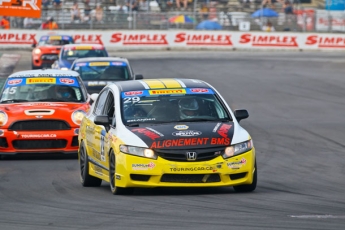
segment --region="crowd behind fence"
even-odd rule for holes
[[[117,0],[117,4],[110,4],[98,3],[94,1],[91,4],[90,0],[81,3],[75,2],[66,2],[62,5],[54,5],[53,2],[61,2],[61,0],[54,0],[50,5],[42,9],[41,18],[37,19],[22,18],[14,17],[10,18],[11,28],[20,29],[42,29],[41,26],[48,18],[53,18],[58,25],[60,29],[71,30],[78,29],[111,30],[118,29],[131,30],[160,30],[181,29],[194,30],[198,24],[204,20],[209,20],[216,21],[222,26],[222,30],[236,31],[240,30],[257,31],[265,30],[269,31],[330,32],[341,32],[345,31],[345,13],[333,12],[331,13],[324,10],[310,9],[304,9],[298,5],[291,5],[295,7],[293,11],[284,11],[284,5],[279,5],[279,8],[273,7],[278,13],[278,17],[263,17],[255,18],[251,17],[251,13],[256,10],[272,6],[262,2],[241,0],[237,6],[230,9],[229,4],[232,0],[213,2],[207,0],[200,2],[196,0],[186,0],[188,3],[186,8],[176,8],[176,3],[171,0],[150,1],[140,0],[137,5],[126,5],[124,0],[121,6],[122,0]],[[178,23],[170,20],[175,16],[179,15],[193,19],[193,21]],[[267,30],[267,25],[272,25],[271,29]],[[128,0],[132,3],[137,0]],[[202,9],[207,5],[207,10]],[[116,0],[106,0],[110,2]],[[249,7],[249,11],[244,9]],[[266,3],[271,1],[265,0]]]

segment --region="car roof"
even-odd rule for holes
[[[98,49],[105,49],[105,47],[103,45],[99,44],[90,44],[82,43],[84,44],[77,43],[79,44],[68,44],[61,46],[64,48],[69,48],[80,47],[87,46],[91,46]]]
[[[114,82],[109,85],[114,84],[118,87],[121,92],[126,91],[132,91],[150,89],[171,89],[192,88],[211,88],[211,86],[207,83],[201,80],[195,79],[190,79],[174,78],[166,79],[145,79],[141,80],[123,81]]]
[[[122,61],[127,62],[129,61],[125,58],[119,57],[89,57],[85,58],[79,58],[75,60],[76,63],[83,62],[96,62],[101,61],[99,62],[108,61]]]
[[[64,70],[48,69],[41,69],[39,70],[32,70],[20,71],[12,74],[7,78],[24,77],[65,77],[63,76],[70,77],[79,77],[79,75],[77,72],[68,70]]]

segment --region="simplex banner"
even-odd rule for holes
[[[98,31],[94,30],[86,31],[75,31],[61,30],[53,32],[49,31],[23,30],[2,30],[0,33],[0,48],[31,48],[32,44],[37,42],[41,36],[49,34],[72,35],[76,43],[93,44],[101,44],[110,50],[138,50],[142,49],[146,50],[175,48],[190,49],[286,49],[290,50],[294,49],[299,50],[345,50],[345,34],[309,33],[277,32],[240,32],[218,31],[144,31],[135,30],[127,31]]]

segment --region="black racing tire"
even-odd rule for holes
[[[134,190],[134,188],[129,188],[117,187],[116,184],[116,180],[115,176],[116,172],[116,158],[115,154],[112,149],[109,155],[109,178],[110,188],[113,195],[128,195],[133,194]]]
[[[79,149],[78,157],[79,161],[80,169],[80,178],[81,184],[85,187],[98,187],[101,185],[102,181],[103,180],[90,175],[89,172],[89,161],[86,149],[83,142],[81,142]]]
[[[234,190],[237,192],[245,193],[246,192],[251,192],[255,190],[257,185],[257,178],[258,172],[257,172],[258,170],[257,165],[255,160],[255,164],[254,167],[255,169],[253,177],[253,182],[251,184],[247,184],[243,185],[233,186]]]

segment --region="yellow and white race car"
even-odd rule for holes
[[[78,138],[79,148],[80,180],[83,186],[100,186],[103,180],[110,183],[111,193],[116,194],[128,194],[133,192],[134,188],[173,187],[203,187],[232,186],[238,192],[250,192],[255,190],[257,182],[257,171],[255,151],[251,137],[247,131],[239,125],[239,121],[249,116],[247,110],[238,110],[232,111],[225,101],[215,88],[203,81],[192,79],[147,79],[109,83],[99,94],[90,95],[95,101],[87,115],[83,118]]]

